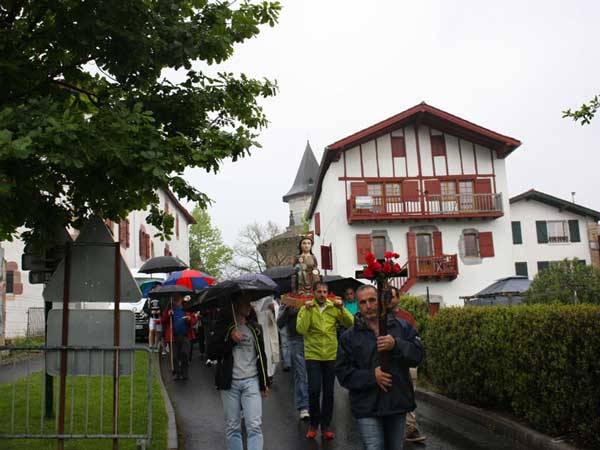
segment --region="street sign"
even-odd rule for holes
[[[70,271],[69,302],[113,302],[115,291],[115,243],[105,223],[99,218],[94,215],[82,229],[76,241],[72,244],[70,260],[71,264]],[[131,303],[138,302],[141,298],[141,293],[138,286],[122,256],[118,254],[121,259],[120,266],[120,302]],[[43,296],[46,301],[57,302],[63,302],[65,261],[62,260],[52,275],[44,290]]]
[[[39,245],[35,245],[31,243],[26,244],[24,250],[21,261],[21,265],[22,269],[31,271],[29,277],[30,284],[40,284],[48,281],[52,273],[57,267],[64,256],[64,243],[72,243],[72,238],[64,228],[61,227],[56,230],[55,234],[48,239],[49,248],[41,249]]]
[[[114,310],[69,310],[69,345],[104,348],[114,347],[113,334],[107,331],[112,329],[114,322]],[[96,350],[94,351],[67,351],[67,374],[72,375],[113,375],[113,350]],[[120,312],[120,347],[135,347],[135,319],[132,311],[125,310]],[[62,337],[62,310],[54,309],[49,312],[47,330],[47,346],[60,346]],[[60,351],[46,351],[46,358],[47,374],[55,376],[60,375]],[[119,354],[119,375],[131,374],[132,351],[121,350]]]

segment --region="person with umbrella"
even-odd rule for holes
[[[162,318],[162,322],[164,330],[164,336],[165,342],[171,343],[174,377],[175,380],[186,380],[189,363],[190,344],[191,340],[195,339],[194,329],[197,319],[196,314],[184,311],[183,306],[183,295],[180,293],[171,294],[171,301],[169,307],[163,311]]]
[[[230,305],[223,307],[209,341],[208,358],[218,360],[215,380],[216,388],[220,390],[226,421],[225,428],[226,446],[228,450],[242,450],[241,416],[243,411],[247,437],[248,450],[263,450],[262,417],[262,404],[261,395],[265,398],[268,392],[267,381],[267,368],[262,329],[258,323],[251,302],[252,298],[242,292],[229,297]]]

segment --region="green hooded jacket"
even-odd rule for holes
[[[346,328],[352,327],[354,319],[346,308],[338,308],[334,306],[332,301],[327,299],[325,308],[321,313],[318,302],[313,298],[313,307],[307,310],[306,307],[302,307],[298,313],[296,328],[298,333],[304,335],[304,356],[306,360],[330,361],[336,360],[338,343],[337,338],[337,329],[336,325],[339,324]]]

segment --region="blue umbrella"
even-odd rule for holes
[[[160,285],[163,283],[159,280],[148,280],[140,284],[140,289],[142,293],[142,298],[147,298],[149,293],[155,286]]]

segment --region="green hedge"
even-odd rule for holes
[[[409,312],[415,320],[417,330],[421,336],[425,333],[431,316],[430,317],[429,307],[426,301],[420,297],[406,295],[402,295],[399,300],[399,304],[401,308]]]
[[[589,305],[537,305],[513,307],[475,307],[442,309],[429,323],[424,338],[427,353],[426,370],[428,380],[443,393],[460,401],[512,412],[540,431],[554,436],[565,435],[590,449],[600,449],[600,307]]]

